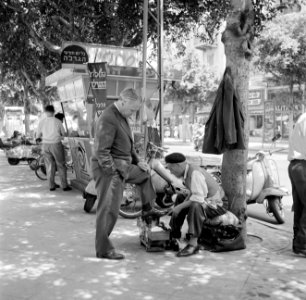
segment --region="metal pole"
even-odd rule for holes
[[[144,0],[143,3],[143,41],[142,66],[142,104],[140,112],[140,122],[142,123],[144,115],[145,106],[146,94],[146,81],[147,83],[146,76],[146,71],[147,51],[147,41],[148,21],[148,0]],[[144,122],[143,127],[141,124],[141,130],[144,134],[144,149],[146,149],[147,142],[148,138],[147,131],[147,122]]]
[[[159,83],[159,87],[160,117],[160,136],[161,144],[162,146],[164,142],[163,121],[164,123],[163,114],[163,109],[164,105],[163,100],[163,91],[164,85],[163,80],[164,82],[163,65],[163,0],[157,0],[158,23],[158,63]]]
[[[70,136],[67,123],[66,118],[64,107],[62,102],[59,103],[61,103],[61,107],[64,115],[64,120],[66,128],[67,134],[67,136]]]

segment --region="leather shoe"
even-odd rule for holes
[[[177,257],[185,257],[190,256],[197,253],[199,250],[199,246],[195,246],[188,244],[188,245],[177,253]]]
[[[85,199],[86,199],[84,206],[84,211],[88,213],[90,212],[94,205],[97,197],[93,195],[87,195]]]
[[[103,255],[98,255],[97,253],[97,257],[100,258],[104,259],[119,260],[124,259],[124,255],[123,255],[119,253],[117,253],[114,249],[112,250],[111,250],[105,254]]]
[[[170,240],[169,246],[169,250],[176,251],[174,252],[179,251],[179,244],[177,240],[175,239],[171,239],[173,240]]]
[[[60,185],[59,185],[55,183],[55,187],[54,185],[55,188],[60,188]]]
[[[143,217],[154,216],[160,217],[166,215],[168,212],[168,210],[166,210],[162,211],[155,208],[151,208],[151,209],[147,211],[143,211],[142,214]]]
[[[306,249],[301,249],[294,247],[293,248],[293,252],[296,254],[301,254],[305,256],[306,258]]]
[[[68,186],[64,188],[63,187],[63,191],[71,191],[73,189],[69,186]]]

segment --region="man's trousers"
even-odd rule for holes
[[[306,160],[292,160],[289,165],[288,170],[292,186],[293,208],[294,213],[294,217],[293,232],[294,230],[293,247],[294,247],[300,250],[306,250]]]
[[[92,167],[93,177],[96,183],[97,198],[98,200],[96,216],[96,240],[95,244],[96,250],[96,255],[100,257],[115,248],[109,237],[116,223],[118,216],[123,194],[125,183],[135,184],[139,187],[143,210],[148,210],[152,207],[156,194],[152,185],[150,174],[141,170],[137,165],[130,165],[127,171],[127,175],[125,181],[118,171],[117,171],[112,174],[105,174],[97,161],[92,161]]]

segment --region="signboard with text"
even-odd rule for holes
[[[61,53],[61,59],[62,67],[71,67],[71,65],[82,65],[87,63],[88,61],[88,55],[85,49],[82,47],[78,45],[71,45],[64,48]]]
[[[106,64],[107,63],[104,62],[100,63],[88,63],[88,70],[90,82],[89,83],[89,89],[87,97],[87,103],[95,104],[95,107],[97,115],[99,116],[106,107],[107,105],[106,81],[107,74],[106,71]]]

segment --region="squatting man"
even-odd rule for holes
[[[202,232],[203,223],[216,224],[221,224],[231,223],[235,225],[239,223],[238,218],[224,208],[223,207],[222,197],[224,193],[222,189],[210,174],[204,169],[198,166],[187,163],[186,158],[182,153],[173,153],[165,156],[166,167],[173,175],[183,180],[183,183],[190,192],[186,199],[181,203],[174,207],[170,221],[171,233],[171,237],[175,239],[181,239],[181,231],[184,221],[187,215],[188,230],[186,236],[188,242],[187,246],[180,250],[177,254],[178,257],[185,257],[195,254],[199,251],[198,240]]]

